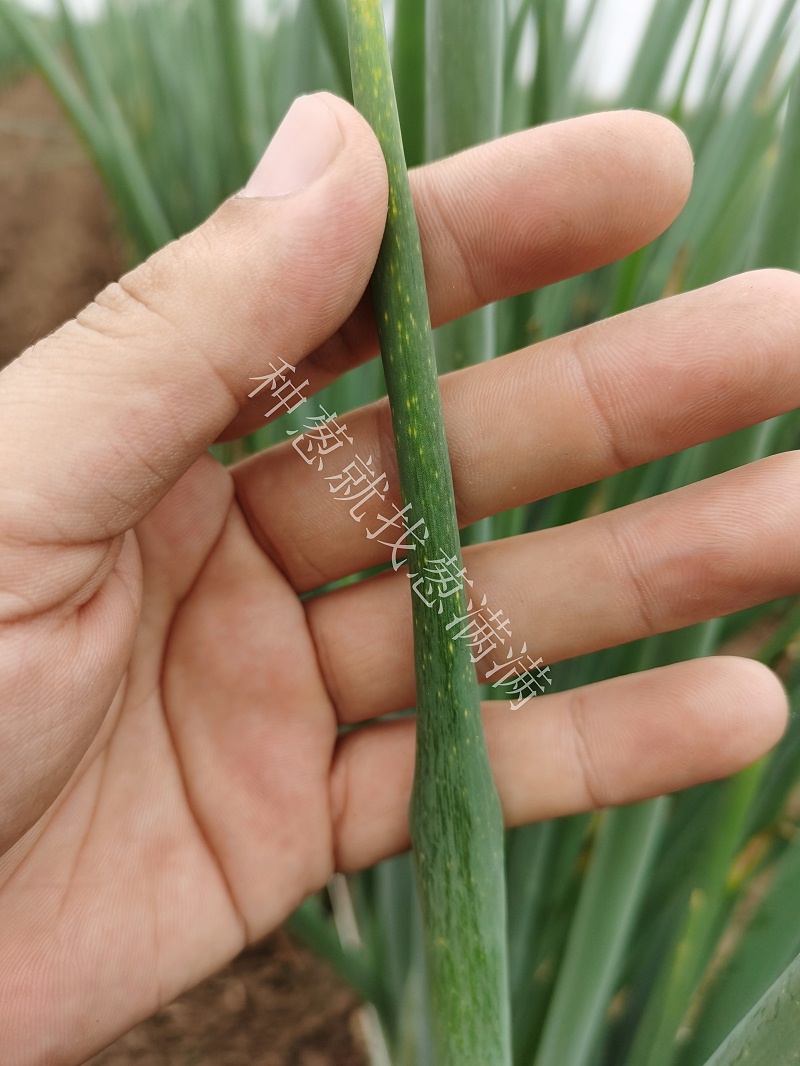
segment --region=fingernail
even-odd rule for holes
[[[343,144],[339,125],[333,112],[318,96],[305,96],[297,99],[292,105],[241,194],[248,197],[277,197],[291,194],[308,186],[321,177],[340,150]]]

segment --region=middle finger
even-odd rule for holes
[[[800,366],[796,358],[800,329],[798,276],[775,270],[744,275],[637,310],[440,379],[459,525],[593,481],[800,407]],[[238,497],[253,531],[300,593],[387,560],[392,550],[369,536],[401,501],[388,405],[385,399],[339,419],[352,443],[340,436],[342,446],[325,456],[310,455],[288,442],[252,458],[234,470]],[[353,497],[360,488],[344,485],[341,475],[352,462],[364,473],[368,459],[383,497]]]

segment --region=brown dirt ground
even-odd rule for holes
[[[112,213],[100,182],[43,85],[31,76],[0,92],[0,367],[73,315],[122,270],[123,257],[114,233]],[[239,957],[229,968],[176,1001],[89,1061],[93,1066],[365,1066],[367,1061],[360,1035],[357,1001],[327,967],[281,931]]]
[[[367,1066],[355,998],[322,963],[280,931],[261,945],[240,955],[228,969],[180,998],[88,1062],[86,1066],[282,1066]]]
[[[43,84],[28,77],[0,94],[0,366],[70,317],[121,271],[122,256],[113,236],[111,212],[101,186]]]

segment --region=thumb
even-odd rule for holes
[[[27,352],[0,375],[0,541],[87,545],[119,534],[140,520],[235,417],[254,387],[249,378],[264,375],[281,359],[294,366],[342,325],[364,292],[378,252],[387,210],[386,172],[379,146],[367,124],[347,103],[326,94],[296,100],[243,192],[225,203],[204,225],[167,247],[101,294],[79,317]]]

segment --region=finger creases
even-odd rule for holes
[[[619,259],[650,242],[670,225],[683,207],[691,186],[692,160],[687,141],[679,129],[663,117],[628,110],[585,116],[515,133],[413,171],[410,176],[420,233],[432,324],[439,327],[488,303],[527,292]],[[341,329],[303,361],[309,396],[348,370],[377,355],[378,347],[371,301],[366,297]],[[229,427],[225,436],[243,435],[263,424],[263,412],[248,407]]]
[[[719,657],[677,664],[547,696],[514,713],[504,704],[484,704],[484,723],[492,768],[508,826],[641,800],[733,773],[758,757],[780,738],[786,719],[786,696],[777,678],[757,662],[731,657]],[[374,725],[346,736],[340,741],[333,778],[338,869],[351,872],[409,847],[407,813],[414,767],[414,721],[407,719]]]
[[[800,364],[795,356],[800,339],[800,276],[780,271],[758,271],[638,309],[482,365],[444,376],[440,385],[460,525],[594,481],[800,407]],[[401,502],[388,403],[381,401],[337,419],[347,430],[328,459],[304,454],[300,441],[279,446],[243,463],[235,472],[237,492],[254,531],[275,556],[300,593],[388,560],[386,537],[370,536]],[[368,505],[356,508],[344,498],[337,476],[351,464],[369,460],[375,478],[384,473],[389,486]]]
[[[800,453],[785,453],[669,493],[559,527],[466,548],[463,554],[472,602],[508,621],[506,637],[515,650],[525,644],[533,659],[547,664],[686,626],[799,591],[800,553],[796,535],[800,505],[790,486],[796,484]],[[306,611],[327,686],[342,722],[358,722],[413,706],[415,700],[410,589],[405,567],[306,601]],[[480,681],[489,680],[493,659],[501,664],[508,649],[497,641],[496,650],[476,661]],[[558,687],[557,667],[552,667],[553,686]]]
[[[2,374],[0,394],[0,450],[5,458],[0,476],[0,534],[57,543],[87,543],[119,533],[140,520],[231,421],[253,388],[251,379],[269,372],[270,361],[282,360],[292,367],[340,327],[363,295],[379,249],[387,203],[386,171],[378,144],[365,121],[343,101],[325,97],[342,133],[342,147],[321,177],[295,194],[272,197],[233,197],[208,222],[162,250],[103,293],[72,322],[24,354]]]

